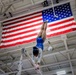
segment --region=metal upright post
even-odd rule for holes
[[[21,54],[19,63],[18,68],[19,71],[18,71],[17,75],[21,75],[22,67],[22,61],[23,55]]]
[[[67,41],[67,36],[65,35],[63,35],[61,36],[65,46],[66,51],[70,50],[68,48],[67,42],[66,39]],[[72,73],[72,75],[74,75],[73,67],[72,64],[69,53],[67,53],[68,59],[70,66]]]

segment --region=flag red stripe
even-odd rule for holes
[[[0,46],[0,48],[4,48],[14,46],[21,44],[28,43],[32,42],[36,40],[36,38],[33,38],[33,39],[22,41],[24,42],[18,42],[13,44],[5,45],[7,46],[4,45]],[[61,34],[67,33],[72,31],[72,29],[71,29],[61,32],[59,32],[52,34],[46,36],[49,37],[55,36]]]
[[[6,30],[18,27],[22,26],[29,27],[25,25],[30,24],[30,28],[32,26],[28,21],[27,23],[17,24],[17,25],[6,28],[3,28],[3,30]],[[36,23],[38,24],[34,24],[36,25],[43,24],[41,23]],[[39,20],[39,19],[38,18],[38,20]],[[32,21],[31,20],[31,22],[32,22]]]
[[[33,23],[37,21],[41,21],[43,19],[41,18],[33,21],[31,21],[21,24],[18,24],[21,26],[29,24],[31,25],[31,23]],[[9,28],[8,26],[7,30]],[[4,30],[6,29],[4,28],[3,28]],[[12,26],[11,28],[13,28]],[[18,26],[17,25],[17,27],[18,27]],[[16,27],[15,26],[15,28],[16,28]]]
[[[6,36],[2,36],[2,38],[7,38],[20,35],[22,34],[26,34],[26,33],[35,31],[35,29],[33,29],[31,30],[25,31],[13,34]]]
[[[8,23],[6,22],[12,21],[17,19],[17,20],[21,18],[23,18],[29,16],[36,14],[41,13],[41,11],[37,12],[32,14],[26,15],[19,17],[12,19],[4,21],[3,23]]]
[[[73,32],[74,30],[75,32],[76,28],[73,28]]]
[[[29,33],[30,32],[34,32],[36,30],[34,29],[30,29],[32,30],[28,30],[26,31],[20,32],[13,34],[5,36],[2,36],[2,38],[7,38],[17,36],[23,34]],[[53,31],[58,30],[62,28],[62,29],[65,28],[66,28],[72,25],[73,24],[68,24],[68,25],[55,28],[49,30]],[[8,33],[9,34],[11,32],[5,32],[3,33]],[[51,27],[51,26],[50,25],[50,27]],[[15,29],[15,31],[16,31],[16,30]],[[17,31],[18,31],[18,30],[17,29]]]
[[[58,23],[51,24],[51,26],[56,26],[63,23],[66,23],[70,21],[74,21],[74,18],[70,18],[70,19],[58,22]]]
[[[37,23],[39,24],[31,25],[26,27],[18,28],[19,29],[11,30],[6,32],[2,32],[2,34],[6,34],[14,32],[25,29],[37,26],[41,25],[43,23]],[[31,32],[29,31],[34,30],[36,29],[33,29],[25,31],[28,32],[28,31]]]
[[[2,25],[5,26],[12,25],[13,24],[25,21],[35,18],[39,18],[37,17],[42,16],[42,14],[39,14],[39,15],[28,18],[24,19],[18,21],[18,20],[15,22],[10,23]]]
[[[37,35],[37,33],[35,33],[33,34],[24,36],[16,38],[9,40],[10,39],[6,40],[2,41],[4,40],[0,41],[3,43],[5,42],[5,43],[14,41],[26,38],[30,38],[29,37]]]
[[[33,30],[29,30],[17,33],[5,36],[3,36],[3,38],[6,37],[6,38],[16,36],[20,34],[23,34],[35,31],[35,29],[31,29]],[[58,30],[62,28],[64,28],[68,26],[71,26],[73,24],[68,24],[68,25],[55,28],[51,29],[51,31]],[[3,34],[5,34],[9,33],[14,32],[25,29],[26,28],[20,28],[20,29],[9,31],[11,32],[7,31],[9,32],[3,32]],[[51,28],[51,25],[50,26]]]
[[[72,23],[59,27],[51,29],[49,30],[53,31],[65,28],[73,25],[75,23]]]
[[[35,41],[37,39],[35,38],[32,39],[23,41],[24,42],[17,42],[13,44],[5,45],[0,46],[0,48],[5,48],[14,46],[22,44],[24,44]]]
[[[34,21],[30,21],[30,22],[23,23],[21,24],[17,24],[14,26],[9,27],[7,28],[3,28],[4,30],[7,29],[15,27],[24,25],[29,24],[32,22],[33,24]],[[55,26],[59,24],[63,23],[74,20],[74,18],[70,18],[70,19],[59,22],[51,25],[51,26]],[[40,21],[42,19],[41,17]],[[36,21],[35,19],[35,21],[35,23]]]
[[[76,29],[76,21],[75,24],[72,26],[74,26],[73,31],[75,31]]]
[[[62,34],[67,33],[73,31],[73,29],[69,29],[61,32],[59,32],[52,34],[46,36],[49,37],[50,37]]]
[[[74,20],[74,18],[70,18],[72,19],[65,20],[57,23],[51,24],[50,23],[51,28],[52,26],[56,26],[63,23],[68,22]],[[28,23],[20,24],[20,26],[24,25],[31,24],[31,22],[33,22],[32,20],[30,23],[26,22]],[[9,29],[11,27],[6,28]],[[13,28],[12,26],[11,28]],[[39,19],[38,18],[38,20],[39,20]],[[35,21],[36,21],[36,20],[35,19]],[[5,28],[4,29],[5,31]]]
[[[42,24],[43,23],[39,23],[32,25],[30,23],[30,26],[26,26],[21,28],[16,29],[5,32],[2,32],[2,34],[5,34],[13,32],[20,30],[21,30],[33,27],[37,26]],[[12,29],[11,27],[10,29]],[[22,25],[21,24],[21,26],[22,26]],[[19,27],[20,27],[20,26],[19,25]]]

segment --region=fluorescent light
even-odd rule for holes
[[[66,71],[64,69],[63,71],[59,71],[58,70],[57,75],[61,75],[66,74]]]

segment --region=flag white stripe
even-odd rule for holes
[[[76,28],[76,21],[74,25],[72,25],[72,28]]]
[[[26,41],[29,40],[30,40],[37,37],[38,36],[31,36],[31,37],[18,40],[10,42],[3,43],[3,45],[8,45],[13,44],[18,42],[22,42],[26,40]]]
[[[36,33],[37,33],[41,30],[37,30],[26,34],[22,34],[17,36],[13,36],[8,38],[2,38],[3,41],[7,40],[10,39],[8,40],[15,39],[16,38],[25,36],[30,35]],[[27,37],[27,39],[28,39],[28,38]]]
[[[3,28],[7,28],[13,26],[17,26],[15,25],[26,23],[30,21],[28,20],[26,21],[25,21],[13,24],[8,26],[4,26]],[[72,15],[71,17],[64,19],[58,20],[50,23],[52,24],[60,22],[66,20],[73,18],[74,18]],[[37,18],[38,19],[40,16]]]
[[[37,33],[41,30],[37,30],[29,33],[16,36],[8,38],[4,38],[2,39],[3,41],[8,40],[9,40],[20,37],[21,35],[21,37],[24,36],[29,35],[33,33]],[[54,31],[51,31],[46,34],[50,34],[48,33],[53,34],[59,32],[64,31],[73,27],[71,26],[64,28]],[[48,31],[52,28],[51,27],[47,29]],[[29,39],[29,37],[27,38],[25,39]],[[30,38],[31,38],[32,37],[30,37]]]
[[[40,21],[34,22],[30,24],[25,25],[16,27],[14,28],[4,30],[1,32],[5,32],[9,31],[9,32],[13,30],[17,30],[17,29],[26,27],[31,26],[33,27],[33,25],[44,22],[42,20]]]
[[[47,35],[56,33],[60,32],[65,31],[72,28],[72,26],[71,26],[57,30],[53,31],[49,31],[51,32],[46,34],[49,34]]]
[[[14,28],[5,30],[1,31],[4,32],[10,31],[16,29]],[[69,18],[62,20],[55,22],[49,23],[52,24],[57,23],[68,19]],[[39,23],[43,21],[38,21],[38,22],[31,23],[31,25],[33,25],[37,24],[39,22]],[[25,27],[30,26],[30,24],[28,24],[23,27],[27,26]],[[20,26],[16,28],[22,27]],[[71,16],[70,18],[72,18]]]
[[[73,16],[71,17],[70,17],[63,19],[51,22],[50,23],[50,24],[54,24],[64,21],[74,18]]]
[[[18,40],[10,42],[3,43],[3,45],[7,45],[12,44],[19,42],[25,41],[38,37],[36,36],[31,36],[31,37]],[[65,28],[55,31],[52,32],[50,31],[51,32],[46,34],[48,35],[60,32],[65,31],[72,28],[70,27],[72,26]]]
[[[74,22],[76,21],[70,21],[65,23],[64,23],[53,26],[51,26],[51,29],[57,28],[63,26],[65,26]],[[48,25],[51,25],[49,22]]]
[[[17,27],[10,29],[4,30],[1,32],[5,32],[13,30],[16,28],[25,27],[30,26],[30,24],[25,24],[27,25]],[[68,19],[67,17],[67,19],[65,19],[58,21],[52,22],[49,24],[52,24],[60,22]],[[37,22],[31,23],[31,25],[35,25],[35,24],[43,22],[44,21],[39,21]],[[69,18],[70,20],[72,17]],[[8,28],[7,26],[6,28]],[[13,24],[13,26],[14,26],[14,25]]]
[[[34,29],[35,30],[39,28],[42,26],[34,26],[36,27],[29,28],[22,30],[21,30],[14,32],[6,34],[1,35],[4,36],[6,36],[19,33],[21,32],[25,32],[25,31]],[[30,34],[30,32],[28,33],[25,34]],[[36,32],[37,31],[35,31],[35,32]],[[32,33],[33,32],[31,32],[31,33]]]
[[[6,36],[14,34],[21,32],[23,32],[29,30],[36,29],[41,27],[41,25],[37,26],[36,26],[29,28],[17,31],[6,34],[1,35],[4,36]],[[69,22],[65,22],[67,23],[60,24],[56,26],[51,26],[50,29],[52,29],[63,26],[63,25],[67,26],[66,25],[74,22],[75,21],[71,21]],[[49,26],[51,23],[48,23]],[[8,30],[5,30],[6,33]],[[12,30],[14,29],[11,29],[8,31]],[[28,34],[30,33],[29,31]],[[19,28],[19,27],[18,26],[18,28]]]
[[[9,21],[2,24],[7,24],[12,23],[18,21],[29,18],[40,15],[42,15],[41,11],[40,13],[34,14],[31,15],[23,18],[19,18],[15,20],[10,21],[6,20],[7,21]]]
[[[40,16],[39,17],[32,19],[21,22],[10,25],[2,27],[5,28],[6,28],[14,26],[25,23],[36,20],[41,19],[43,18]],[[26,25],[27,25],[27,24],[26,23]]]
[[[17,29],[27,27],[31,25],[29,24],[21,26],[20,26],[10,29],[4,30],[1,32],[5,32]],[[39,23],[44,22],[42,20],[37,22],[31,23],[32,26]],[[74,19],[73,21],[69,21],[70,23],[75,22]],[[65,24],[64,22],[62,25],[60,25],[61,26]],[[69,24],[67,21],[66,24]],[[53,23],[49,23],[47,24],[51,24]],[[59,28],[59,25],[56,25],[58,26]],[[52,27],[53,29],[53,26]],[[55,26],[55,27],[56,27],[56,26]]]

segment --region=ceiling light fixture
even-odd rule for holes
[[[62,75],[66,74],[66,71],[64,70],[62,71],[55,72],[58,74],[56,75]]]

